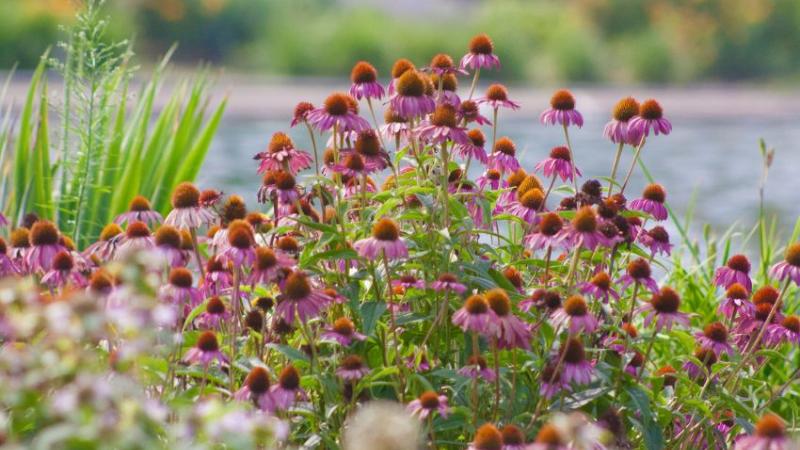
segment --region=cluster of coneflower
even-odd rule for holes
[[[763,349],[794,352],[800,341],[800,321],[785,304],[792,284],[800,283],[800,244],[792,244],[756,290],[747,256],[734,255],[714,275],[716,315],[697,317],[681,303],[682,292],[653,278],[653,264],[664,267],[673,247],[665,224],[670,215],[664,187],[654,183],[645,186],[640,197],[627,201],[629,182],[648,140],[672,131],[658,101],[621,98],[602,134],[616,146],[607,185],[591,178],[583,183],[569,133],[585,124],[571,92],[557,90],[539,120],[563,133],[563,145],[547,150],[528,142],[529,152],[546,156],[530,168],[513,140],[498,134],[501,114],[520,108],[503,85],[493,84],[476,96],[480,72],[501,67],[489,37],[478,35],[459,64],[443,53],[421,68],[402,58],[392,66],[390,83],[384,88],[373,65],[361,61],[353,67],[350,91],[330,94],[319,107],[299,102],[290,123],[309,132],[311,151],[300,150],[286,132],[274,133],[266,149],[254,156],[264,181],[254,197],[264,207],[248,209],[243,198],[182,183],[173,191],[171,211],[163,218],[140,196],[82,252],[49,221],[30,215],[0,242],[0,275],[34,277],[51,297],[86,288],[110,309],[126,301],[125,289],[102,266],[135,251],[153,254],[153,275],[161,279],[160,300],[171,308],[174,331],[185,334],[170,363],[200,365],[204,373],[197,379],[170,370],[161,394],[199,385],[199,396],[224,396],[290,421],[291,440],[300,443],[315,435],[334,446],[352,411],[377,397],[406,403],[408,413],[424,421],[429,448],[456,448],[458,440],[477,450],[642,448],[657,442],[672,448],[784,449],[791,445],[784,421],[765,410],[792,385],[798,371],[748,414],[730,404],[695,405],[724,392],[733,400],[742,393],[741,378],[757,375],[770,361]],[[694,349],[669,341],[674,333],[694,332]],[[558,411],[578,411],[569,422],[551,420]],[[470,88],[459,93],[459,80],[472,72]],[[685,394],[699,399],[690,405],[680,400]],[[651,413],[659,405],[670,417]]]

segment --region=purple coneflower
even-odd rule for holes
[[[666,193],[662,186],[656,183],[647,185],[642,194],[642,198],[635,199],[628,204],[629,209],[641,211],[649,214],[659,221],[667,220],[668,212],[664,204]]]
[[[513,141],[507,137],[500,137],[497,141],[492,152],[488,158],[488,168],[498,170],[499,172],[512,173],[520,169],[520,165],[515,156],[516,152],[516,147]]]
[[[84,287],[86,284],[86,279],[80,272],[76,270],[75,262],[69,251],[62,250],[53,257],[51,268],[45,274],[41,280],[42,284],[53,287],[61,287],[65,286],[71,282],[76,287]]]
[[[405,143],[412,131],[407,118],[398,115],[391,107],[385,108],[384,119],[385,124],[380,127],[380,131],[383,136],[388,139],[395,139],[400,144]]]
[[[387,89],[389,96],[393,95],[395,91],[395,84],[398,79],[406,72],[410,70],[416,70],[416,66],[409,60],[404,58],[400,58],[394,62],[391,71],[391,79]]]
[[[463,70],[456,66],[453,60],[448,54],[440,53],[433,57],[428,67],[423,69],[439,76],[450,74],[466,74],[466,71]]]
[[[502,174],[499,170],[488,168],[484,174],[477,178],[476,183],[481,190],[486,189],[487,187],[491,190],[497,190],[506,187],[506,182],[502,178]]]
[[[252,266],[256,258],[256,253],[254,249],[254,232],[249,223],[243,220],[237,219],[230,223],[228,227],[227,239],[228,243],[227,247],[217,256],[224,262],[231,263],[235,268],[248,267]]]
[[[503,84],[492,84],[487,89],[484,97],[478,99],[477,104],[486,104],[495,110],[502,108],[506,108],[514,110],[519,109],[519,103],[513,101],[508,98],[508,90]]]
[[[343,155],[343,159],[340,163],[332,165],[332,170],[336,172],[340,173],[346,177],[350,177],[354,179],[359,180],[366,174],[373,172],[378,169],[371,166],[367,166],[363,156],[358,153],[352,152],[347,152]]]
[[[729,333],[727,328],[722,322],[714,322],[705,326],[702,332],[698,332],[694,335],[701,347],[710,349],[718,356],[724,353],[731,355],[733,354],[733,349],[729,343],[728,340]]]
[[[800,242],[796,242],[788,246],[786,250],[784,260],[772,266],[769,272],[770,276],[784,282],[788,277],[796,284],[800,285]]]
[[[202,328],[209,328],[218,329],[221,323],[227,323],[231,318],[232,314],[220,297],[214,296],[207,300],[205,310],[198,316],[197,321],[198,326]]]
[[[30,230],[25,227],[20,227],[12,230],[9,237],[9,241],[11,245],[10,252],[10,257],[18,267],[22,273],[27,273],[29,269],[28,268],[25,261],[25,255],[30,251]]]
[[[668,135],[672,129],[672,125],[667,119],[663,117],[663,110],[659,103],[653,99],[648,99],[641,103],[638,115],[631,118],[628,122],[628,136],[631,141],[636,141],[637,146],[644,137],[648,136],[651,128],[655,135],[661,134]]]
[[[581,332],[592,334],[598,328],[598,320],[592,315],[584,298],[579,295],[572,295],[566,299],[562,308],[555,313],[552,318],[557,323],[565,323],[570,334],[577,334]]]
[[[349,92],[351,96],[359,100],[363,98],[372,99],[381,99],[385,94],[384,88],[377,80],[377,71],[373,65],[365,61],[358,61],[352,69],[351,74],[351,86]]]
[[[425,80],[420,73],[412,69],[404,72],[400,77],[395,79],[395,91],[390,98],[390,106],[399,116],[409,119],[423,116],[434,111],[436,107],[435,100],[426,94],[426,84]]]
[[[107,261],[112,258],[117,245],[124,235],[122,228],[117,223],[109,223],[102,229],[98,240],[87,247],[83,252],[83,256],[89,259],[99,258],[102,261]]]
[[[469,140],[467,143],[457,144],[453,147],[453,153],[464,159],[474,159],[478,161],[482,164],[486,164],[488,161],[488,157],[484,148],[485,142],[485,135],[478,129],[473,129],[465,133]]]
[[[665,228],[661,226],[656,226],[643,233],[640,233],[638,239],[640,243],[649,248],[653,255],[661,254],[669,256],[671,252],[672,245],[669,241],[669,235]]]
[[[458,282],[458,278],[454,275],[449,273],[441,273],[437,280],[431,283],[431,288],[437,292],[447,292],[445,291],[453,292],[459,295],[463,294],[467,289],[465,285]]]
[[[358,381],[370,372],[370,370],[364,363],[363,359],[357,355],[349,355],[344,357],[338,369],[336,370],[336,374],[345,381]]]
[[[788,315],[778,324],[769,324],[767,331],[767,343],[771,345],[777,345],[784,343],[800,344],[800,318],[796,315]]]
[[[151,249],[155,247],[155,240],[145,222],[133,222],[128,224],[125,232],[125,236],[120,239],[120,243],[115,253],[115,257],[123,256],[128,253],[133,252],[147,250]]]
[[[537,434],[533,444],[528,446],[528,450],[567,450],[573,447],[568,444],[568,440],[563,436],[561,431],[554,425],[546,422],[540,429]],[[584,448],[598,449],[606,448],[601,446],[597,447],[592,446]]]
[[[555,363],[546,365],[539,376],[539,394],[548,400],[554,397],[563,391],[569,392],[570,388],[569,383],[561,379],[561,368],[556,373],[556,367]]]
[[[167,265],[171,267],[185,266],[188,260],[187,254],[181,248],[182,243],[181,234],[176,228],[168,225],[163,225],[155,232],[154,239],[155,246],[158,251],[163,257]]]
[[[617,102],[612,112],[612,120],[605,125],[603,132],[603,136],[615,143],[622,144],[628,144],[634,146],[640,144],[639,140],[631,139],[628,132],[628,125],[630,120],[639,114],[640,105],[633,97],[625,97]]]
[[[620,296],[611,286],[611,279],[607,272],[598,272],[587,282],[580,283],[578,287],[581,293],[591,296],[598,300],[602,300],[604,303],[608,303],[610,298],[617,300],[619,300]]]
[[[308,118],[308,114],[315,109],[314,105],[309,102],[300,101],[294,108],[292,121],[290,122],[290,126],[293,127],[301,123],[307,123]]]
[[[381,146],[380,140],[377,133],[371,129],[367,129],[358,133],[354,145],[354,150],[362,157],[369,172],[384,170],[388,165],[389,156]],[[348,152],[343,151],[343,155]]]
[[[408,413],[421,419],[425,419],[430,415],[437,411],[442,418],[447,418],[449,409],[446,395],[440,395],[433,391],[425,391],[418,398],[410,402],[407,406]]]
[[[480,378],[487,382],[491,382],[495,380],[498,374],[493,369],[489,368],[486,359],[481,356],[470,355],[467,360],[466,365],[458,370],[458,374],[473,379]]]
[[[582,247],[591,250],[595,250],[598,246],[607,244],[607,238],[599,231],[598,226],[597,216],[593,208],[589,206],[584,206],[577,210],[568,227],[561,232],[561,237],[564,247],[568,249]]]
[[[754,434],[738,439],[735,444],[734,450],[790,450],[796,448],[792,443],[786,431],[786,427],[784,421],[778,416],[772,413],[767,413],[761,417],[755,425],[755,429]]]
[[[535,188],[529,190],[522,195],[518,193],[519,199],[508,204],[504,209],[507,213],[520,218],[527,224],[536,225],[540,218],[537,214],[544,209],[544,194],[539,188]]]
[[[389,260],[408,257],[408,250],[404,241],[400,236],[400,230],[397,224],[392,220],[388,218],[382,218],[372,227],[372,236],[368,238],[362,239],[354,243],[354,248],[362,258],[369,260],[375,260],[382,256],[382,255]]]
[[[431,83],[438,89],[441,82],[441,88],[436,99],[438,105],[446,104],[452,106],[458,110],[461,104],[461,100],[457,93],[458,83],[456,76],[453,74],[447,74],[440,76],[432,73],[431,78]]]
[[[336,342],[343,346],[349,346],[354,340],[358,341],[362,341],[366,339],[366,336],[356,331],[353,323],[348,317],[341,317],[336,319],[333,325],[327,328],[322,334],[323,339]]]
[[[161,287],[159,294],[160,297],[176,306],[183,305],[183,311],[179,311],[179,314],[188,314],[191,310],[202,302],[203,298],[202,292],[197,288],[193,287],[193,277],[192,272],[185,268],[181,267],[171,268],[168,279],[168,283]]]
[[[461,308],[453,314],[452,323],[459,327],[466,332],[471,331],[486,336],[494,335],[497,331],[497,317],[484,296],[477,294],[469,297]]]
[[[729,258],[725,266],[718,268],[715,273],[715,277],[714,281],[715,285],[728,289],[733,283],[738,283],[742,286],[749,292],[752,290],[752,282],[749,276],[751,265],[747,257],[741,254],[736,254]]]
[[[577,384],[588,384],[591,380],[594,370],[593,365],[587,360],[584,347],[581,340],[570,336],[562,347],[563,356],[562,375],[564,382],[569,383],[574,382]]]
[[[692,379],[704,379],[706,374],[707,373],[711,373],[711,368],[718,360],[717,354],[711,349],[700,347],[694,351],[694,358],[701,362],[700,366],[692,359],[687,360],[682,366],[682,368]]]
[[[537,229],[533,233],[529,234],[524,238],[524,242],[527,247],[534,251],[546,248],[553,248],[561,241],[562,237],[561,232],[564,225],[563,221],[559,215],[553,212],[549,212],[542,215],[539,220]]]
[[[172,204],[173,208],[166,218],[164,223],[180,229],[184,228],[195,229],[203,225],[212,223],[215,219],[214,215],[205,207],[200,204],[200,192],[193,184],[186,182],[182,182],[174,189],[172,197]]]
[[[20,271],[12,259],[8,256],[8,248],[5,240],[0,237],[0,279],[12,275],[19,275]]]
[[[278,303],[275,309],[275,315],[281,318],[287,322],[292,323],[296,317],[303,323],[319,315],[320,311],[330,300],[326,295],[312,287],[306,274],[302,272],[296,271],[288,275],[282,287],[282,294],[279,298]]]
[[[204,331],[199,336],[195,346],[188,350],[183,360],[192,364],[200,364],[204,366],[209,366],[215,359],[221,363],[227,362],[226,356],[220,351],[218,341],[214,332],[210,331]]]
[[[468,447],[467,450],[502,450],[503,440],[502,433],[493,425],[489,423],[485,423],[477,429],[475,436],[473,440]]]
[[[471,39],[469,43],[469,52],[463,56],[460,62],[460,67],[464,69],[468,68],[474,70],[485,68],[489,69],[500,68],[500,60],[493,52],[494,46],[492,41],[488,35],[484,34],[478,34]]]
[[[127,222],[141,221],[151,225],[157,224],[163,221],[161,214],[156,211],[152,210],[150,202],[143,196],[137,195],[130,202],[128,211],[117,216],[114,220],[115,224],[122,225]]]
[[[550,101],[551,107],[540,114],[540,121],[546,125],[557,125],[568,126],[575,125],[580,128],[583,124],[583,117],[575,108],[575,99],[571,92],[567,90],[558,90],[553,95]]]
[[[752,315],[755,311],[755,305],[749,301],[749,292],[742,284],[735,282],[728,287],[724,296],[724,299],[718,307],[718,311],[727,317],[732,319],[738,313],[746,315]]]
[[[741,314],[738,325],[736,329],[737,335],[735,338],[736,344],[743,349],[750,345],[755,335],[766,326],[768,330],[770,326],[782,323],[784,317],[780,310],[780,305],[776,307],[768,301],[764,301],[755,303],[754,313],[750,314]],[[769,323],[765,322],[773,315]],[[772,312],[773,308],[777,308],[774,314]]]
[[[60,234],[54,223],[44,220],[40,220],[32,225],[30,232],[30,247],[28,248],[24,257],[25,265],[31,272],[46,272],[50,270],[54,256],[66,248],[60,242]]]
[[[674,324],[689,325],[689,321],[688,316],[684,313],[679,312],[681,301],[677,292],[668,287],[662,287],[660,291],[654,294],[649,302],[640,307],[639,311],[647,313],[643,325],[648,326],[655,321],[656,332],[663,329],[670,330]]]
[[[401,275],[398,279],[391,280],[392,287],[402,287],[404,290],[412,288],[423,290],[425,289],[425,281],[416,277],[416,276],[410,274]]]
[[[618,281],[622,284],[623,290],[633,283],[637,283],[645,287],[654,293],[658,293],[658,286],[655,280],[651,276],[651,270],[650,265],[644,258],[638,258],[628,263],[626,270],[626,274],[621,277]]]
[[[549,178],[556,174],[564,181],[572,181],[573,177],[573,170],[569,148],[562,146],[552,148],[548,158],[541,161],[534,167],[536,171],[542,171],[543,175]],[[574,169],[575,175],[582,176],[580,171],[576,166]]]
[[[463,100],[458,106],[458,110],[457,117],[459,121],[463,121],[465,123],[470,123],[474,122],[480,125],[490,125],[491,121],[480,113],[479,104],[474,100]]]
[[[260,410],[272,413],[275,409],[275,402],[270,392],[270,379],[268,371],[264,367],[257,366],[252,368],[245,379],[243,386],[235,393],[234,398],[240,401],[252,401]]]
[[[456,110],[452,105],[446,104],[439,104],[428,121],[424,121],[415,131],[419,139],[430,144],[439,144],[449,141],[462,145],[467,145],[472,142],[467,135],[464,128],[458,126],[456,118]]]
[[[501,428],[501,432],[503,440],[503,445],[501,450],[526,450],[527,446],[524,434],[521,429],[513,425],[509,424]]]
[[[348,94],[342,93],[333,93],[326,98],[323,107],[315,109],[308,114],[308,122],[320,131],[328,131],[335,127],[339,133],[354,131],[359,131],[370,128],[370,124],[353,110],[357,105],[356,100]]]
[[[495,317],[497,344],[499,348],[517,348],[530,349],[530,341],[531,335],[529,326],[513,314],[511,310],[511,302],[506,292],[500,288],[495,288],[486,292],[484,296]]]
[[[257,173],[264,173],[268,171],[283,170],[296,174],[300,171],[309,167],[313,161],[310,154],[296,148],[291,138],[283,132],[275,132],[271,138],[266,151],[256,154],[253,158],[260,161]]]
[[[232,286],[233,279],[231,271],[216,255],[212,255],[207,261],[203,288],[206,295],[218,295],[224,290]]]
[[[298,397],[304,399],[308,396],[300,386],[300,372],[292,365],[288,365],[282,369],[279,375],[278,382],[270,388],[270,392],[277,410],[286,410],[294,404]]]

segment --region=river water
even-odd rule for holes
[[[766,188],[767,207],[770,212],[779,214],[782,228],[789,229],[800,212],[800,150],[800,128],[794,120],[769,118],[748,120],[726,117],[720,119],[708,118],[685,120],[673,119],[673,134],[651,138],[643,149],[642,158],[656,179],[666,187],[670,204],[678,214],[684,215],[693,201],[695,229],[701,223],[708,223],[720,231],[737,222],[743,225],[753,224],[758,212],[758,192],[761,164],[758,142],[762,137],[777,150]],[[265,147],[272,133],[287,130],[301,148],[310,149],[310,142],[304,128],[288,129],[288,121],[250,118],[224,121],[202,170],[199,182],[206,187],[214,187],[243,196],[251,206],[255,207],[255,194],[260,184],[253,155]],[[533,120],[507,119],[500,117],[498,136],[506,135],[516,141],[520,163],[528,170],[548,154],[550,147],[563,144],[563,134],[559,128],[545,127]],[[605,116],[587,117],[583,129],[571,129],[571,138],[578,166],[586,177],[608,176],[616,147],[601,137]],[[646,181],[637,167],[628,191],[628,198],[637,197]],[[621,167],[627,168],[632,152],[627,152]]]

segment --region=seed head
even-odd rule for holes
[[[369,63],[365,61],[360,61],[356,63],[351,72],[351,81],[356,84],[369,83],[377,81],[377,71],[374,66]]]
[[[663,111],[661,106],[656,100],[652,99],[648,99],[643,102],[640,107],[639,115],[643,118],[649,120],[654,120],[661,119],[663,115]]]
[[[44,220],[38,220],[33,226],[30,232],[30,241],[33,246],[58,245],[59,240],[59,232],[55,225],[51,222]]]
[[[567,90],[563,89],[555,92],[551,98],[550,103],[553,109],[564,111],[574,109],[575,105],[575,99],[571,92]]]
[[[469,52],[474,54],[483,55],[488,55],[493,53],[493,42],[489,36],[484,33],[473,36],[469,43]]]
[[[172,196],[172,205],[174,209],[191,208],[198,207],[200,203],[200,191],[192,183],[186,182],[182,182],[175,187]]]
[[[400,230],[396,223],[392,220],[388,218],[382,218],[373,226],[372,233],[373,238],[383,241],[398,241],[400,234]]]
[[[626,122],[633,117],[639,114],[640,105],[633,97],[625,97],[617,102],[613,109],[612,114],[613,118],[618,121]]]

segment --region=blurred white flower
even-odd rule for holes
[[[359,409],[348,422],[343,438],[345,450],[415,450],[419,449],[421,432],[419,422],[410,416],[402,405],[398,403],[385,401],[371,401]]]

